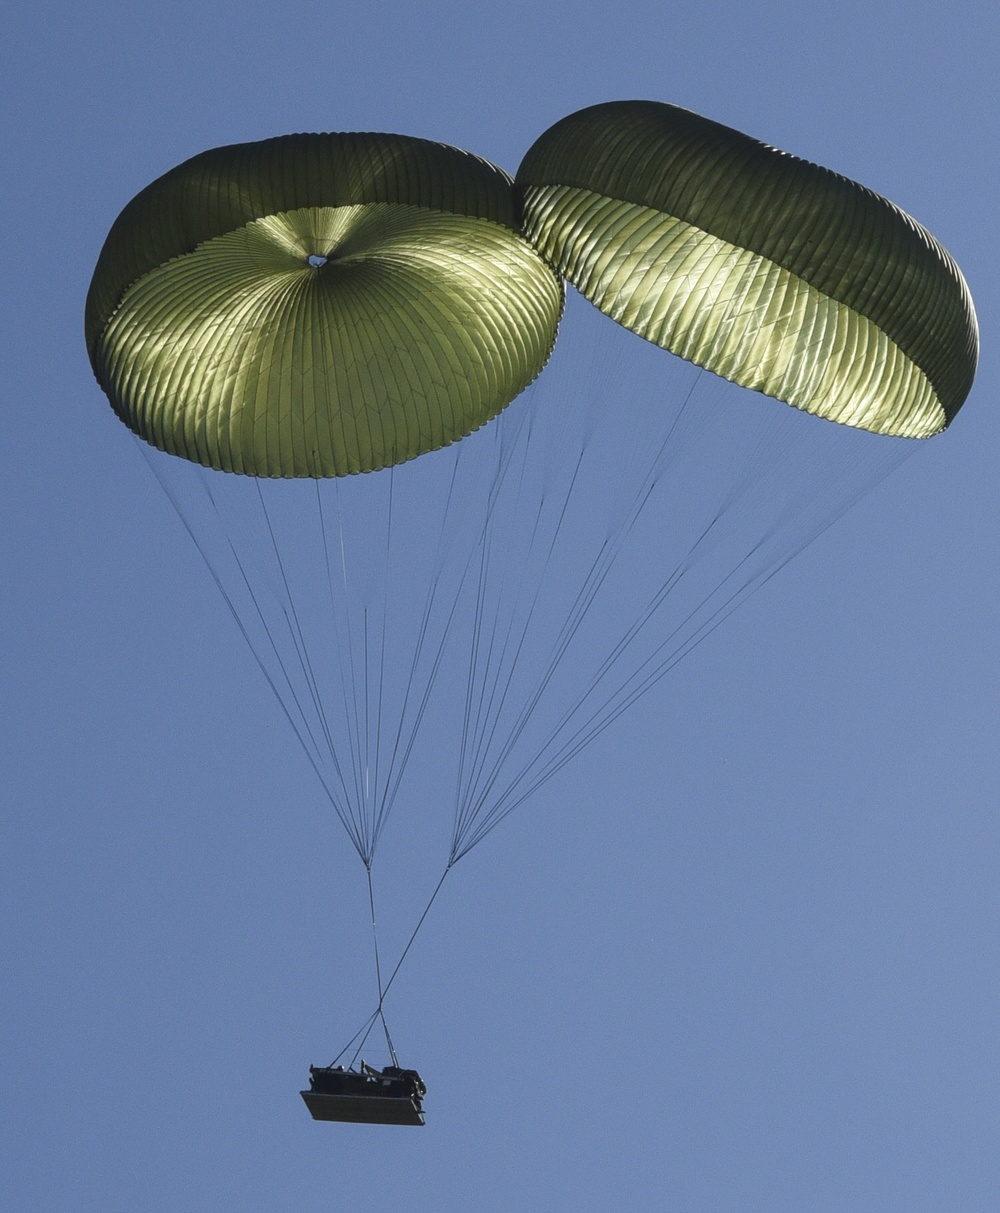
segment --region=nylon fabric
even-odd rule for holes
[[[527,189],[528,233],[544,255],[558,261],[569,280],[594,304],[624,326],[648,340],[727,379],[833,421],[899,437],[926,437],[942,430],[947,420],[936,393],[923,371],[868,318],[832,300],[781,267],[672,217],[575,188]]]
[[[335,133],[291,135],[204,151],[172,169],[137,194],[116,219],[102,249],[88,295],[85,328],[90,353],[125,291],[140,277],[174,257],[192,252],[200,244],[269,215],[309,208],[397,203],[489,220],[513,230],[516,226],[509,176],[495,165],[460,149],[412,137],[387,134]]]
[[[450,444],[488,422],[541,373],[553,346],[565,295],[562,281],[515,228],[511,178],[491,164],[457,149],[399,135],[297,135],[214,150],[195,157],[150,185],[123,210],[106,240],[88,295],[86,330],[93,371],[119,417],[150,445],[214,469],[264,477],[324,477],[379,470]]]
[[[544,133],[527,154],[516,177],[523,196],[525,227],[555,265],[586,292],[570,268],[589,244],[596,265],[587,274],[602,284],[602,310],[623,313],[629,309],[616,297],[615,264],[628,282],[629,293],[651,310],[660,286],[669,297],[662,310],[694,312],[707,331],[727,333],[733,323],[731,296],[769,280],[770,306],[754,306],[767,325],[744,372],[723,355],[721,365],[698,363],[734,381],[786,400],[783,377],[767,369],[769,343],[776,341],[775,361],[781,364],[791,344],[798,344],[804,357],[820,357],[830,365],[819,376],[835,387],[835,399],[788,400],[815,413],[883,433],[924,436],[945,427],[958,411],[970,390],[978,358],[978,327],[969,289],[954,260],[926,229],[892,203],[855,182],[681,108],[661,103],[636,101],[601,104],[568,116]],[[655,240],[680,223],[703,234],[699,249],[716,263],[700,274],[690,264],[679,267],[690,289],[672,279],[679,268],[668,259],[659,261]],[[909,372],[904,363],[920,371],[933,390],[939,421]],[[869,396],[853,415],[845,393],[862,381]],[[601,199],[621,204],[618,229],[607,223]],[[748,255],[755,271],[748,276],[745,257],[724,263],[734,250]],[[560,192],[579,196],[580,206],[556,200]],[[850,360],[864,357],[867,370],[850,369]],[[775,276],[763,269],[765,262],[781,271]],[[817,339],[832,326],[835,337]],[[634,331],[647,336],[640,319]]]
[[[154,446],[212,468],[260,476],[328,476],[375,470],[450,444],[488,421],[535,378],[550,353],[562,304],[562,288],[555,276],[522,238],[496,223],[408,206],[375,204],[340,208],[313,208],[266,217],[210,241],[147,274],[127,291],[96,348],[95,370],[121,419]],[[308,257],[327,259],[314,267]]]

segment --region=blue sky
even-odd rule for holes
[[[288,4],[38,6],[4,17],[8,240],[3,316],[7,339],[3,563],[6,760],[3,869],[6,1206],[28,1212],[329,1209],[789,1211],[995,1209],[998,1182],[998,639],[996,255],[997,19],[992,4],[788,3],[388,5],[378,10],[292,1]],[[371,1008],[372,981],[364,873],[177,518],[91,377],[82,340],[82,303],[103,237],[120,208],[153,177],[206,147],[304,130],[387,130],[450,142],[514,170],[526,148],[555,120],[589,103],[632,96],[676,102],[866,183],[914,214],[951,250],[971,282],[984,340],[974,393],[950,431],[922,447],[453,871],[394,989],[389,1016],[400,1057],[426,1076],[428,1125],[418,1131],[313,1124],[297,1096],[309,1063],[329,1060]],[[376,869],[385,948],[398,953],[433,883],[439,834],[421,805],[394,818]],[[612,365],[610,395],[635,389],[631,366]]]

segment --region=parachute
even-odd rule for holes
[[[538,138],[513,181],[500,169],[457,149],[391,134],[297,135],[207,152],[166,174],[125,207],[104,245],[87,302],[87,341],[94,372],[120,418],[150,446],[142,449],[197,546],[367,872],[373,920],[372,863],[395,805],[426,813],[444,804],[443,870],[394,969],[383,971],[375,938],[378,1003],[358,1037],[382,1021],[393,1067],[398,1067],[382,1008],[387,992],[448,871],[646,693],[887,471],[954,418],[972,384],[979,343],[970,292],[951,257],[916,221],[863,187],[672,105],[618,101],[572,114]],[[576,287],[557,343],[566,279]]]
[[[152,446],[216,469],[262,477],[322,477],[377,470],[449,444],[487,422],[539,373],[552,347],[562,305],[562,283],[515,229],[511,181],[500,169],[455,148],[392,135],[295,135],[208,151],[175,168],[143,190],[121,213],[102,248],[86,304],[86,335],[92,366],[119,417]]]
[[[525,230],[540,249],[598,307],[635,333],[728,379],[825,418],[886,435],[921,438],[939,432],[953,419],[971,389],[978,357],[978,328],[969,290],[955,262],[930,233],[909,216],[867,188],[675,105],[638,101],[605,103],[569,115],[539,138],[522,161],[516,180],[524,194]]]

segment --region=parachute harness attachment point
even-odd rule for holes
[[[443,885],[445,879],[454,863],[449,861],[436,884],[424,909],[388,979],[383,987],[378,959],[378,947],[375,929],[374,901],[371,897],[373,934],[375,940],[376,968],[379,991],[378,1004],[355,1034],[333,1060],[330,1066],[336,1066],[350,1050],[354,1049],[350,1062],[351,1069],[355,1066],[375,1024],[379,1022],[383,1024],[387,1044],[393,1064],[397,1064],[397,1058],[384,1015],[384,1001],[402,966]],[[369,868],[368,874],[369,890],[371,896],[371,873]]]

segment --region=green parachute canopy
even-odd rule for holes
[[[111,229],[96,267],[87,302],[86,339],[93,370],[119,417],[151,445],[212,468],[264,477],[327,477],[388,467],[461,439],[497,414],[540,373],[552,348],[563,303],[563,283],[517,230],[511,179],[496,166],[452,147],[403,136],[355,133],[294,135],[206,151],[163,175],[128,204]]]
[[[964,402],[973,381],[978,355],[978,329],[970,293],[958,267],[943,247],[910,216],[863,186],[677,106],[649,101],[623,101],[592,106],[555,123],[529,150],[515,178],[522,194],[525,232],[541,251],[593,304],[635,333],[725,378],[829,419],[890,436],[925,437],[944,429]]]

